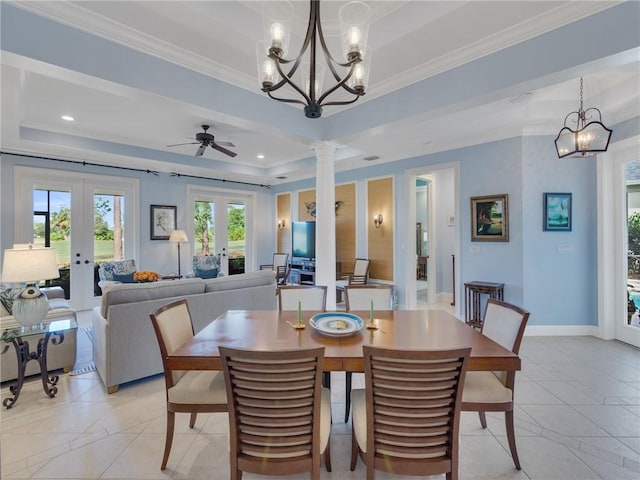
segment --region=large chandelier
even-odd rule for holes
[[[319,0],[310,0],[310,11],[306,34],[298,55],[294,58],[287,58],[294,8],[289,1],[265,2],[264,26],[265,40],[258,44],[258,68],[262,91],[275,100],[303,105],[306,118],[319,118],[322,114],[322,107],[329,105],[345,105],[355,102],[364,94],[367,85],[371,52],[366,49],[370,18],[370,9],[366,4],[356,1],[345,4],[339,9],[339,15],[343,61],[337,61],[328,49],[321,25]],[[350,93],[350,99],[328,101],[328,96],[340,89]],[[302,98],[288,98],[276,97],[273,93],[288,84],[295,92],[288,88],[290,94]],[[329,70],[336,83],[322,91],[325,65]],[[318,42],[324,61],[324,66],[317,57]]]
[[[583,109],[583,79],[580,77],[580,106],[578,111],[571,112],[565,117],[564,126],[560,131],[555,141],[557,153],[559,158],[570,157],[587,157],[592,156],[598,153],[607,151],[612,130],[607,128],[601,121],[601,113],[599,109],[593,107],[586,110]],[[572,129],[566,125],[568,121],[575,123],[576,127]],[[597,120],[593,119],[595,115],[597,115]]]

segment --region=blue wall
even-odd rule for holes
[[[401,236],[415,220],[408,218],[405,198],[406,170],[457,162],[460,172],[458,197],[459,217],[456,221],[460,247],[459,259],[460,273],[456,295],[459,306],[463,299],[462,283],[473,280],[505,282],[505,299],[531,310],[530,325],[597,325],[597,271],[596,166],[594,158],[558,160],[554,149],[553,136],[530,136],[509,139],[437,153],[336,174],[336,183],[356,182],[358,190],[357,205],[364,206],[366,179],[389,175],[395,180],[396,226],[396,285],[403,297],[406,266]],[[183,178],[176,179],[162,173],[159,177],[140,173],[124,172],[98,167],[82,167],[82,171],[139,178],[141,187],[141,228],[140,266],[152,268],[165,253],[159,251],[160,243],[148,241],[149,204],[176,204],[178,208],[178,226],[186,223],[186,184],[221,186],[215,182]],[[509,242],[470,242],[470,197],[508,193],[509,225]],[[243,187],[238,189],[258,191],[256,223],[257,264],[268,263],[275,248],[275,195],[280,192],[314,188],[314,178],[303,181],[279,185],[269,189]],[[7,248],[13,241],[13,165],[23,165],[79,171],[77,167],[7,155],[0,159],[1,176],[0,209],[2,225],[1,248]],[[572,232],[543,232],[543,192],[569,192],[573,194]],[[638,118],[623,125],[633,127],[623,137],[640,133]],[[357,254],[366,254],[365,238],[362,234],[357,241]],[[365,220],[360,213],[356,226],[359,231],[364,231]],[[171,266],[175,261],[174,255],[170,255]],[[472,253],[472,247],[478,247],[479,251]]]

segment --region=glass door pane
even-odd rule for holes
[[[628,237],[627,250],[627,316],[623,320],[626,325],[640,329],[640,314],[638,310],[640,307],[640,161],[628,162],[625,167],[627,193],[626,198],[627,216],[627,233]]]
[[[245,203],[240,201],[227,201],[227,234],[229,275],[245,273],[246,249],[246,220],[245,211],[246,213]]]

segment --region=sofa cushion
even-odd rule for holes
[[[120,274],[118,274],[114,272],[113,275],[113,281],[119,282],[122,283],[135,283],[134,277],[134,273]]]
[[[139,302],[150,300],[205,293],[205,285],[203,280],[198,278],[190,278],[192,279],[170,280],[144,283],[120,284],[109,285],[103,290],[101,309],[101,313],[104,318],[107,318],[110,305]]]
[[[272,270],[262,270],[260,271],[215,278],[216,279],[209,279],[205,281],[206,288],[205,291],[209,292],[231,290],[266,285],[275,283],[275,272]]]

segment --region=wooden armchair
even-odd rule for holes
[[[273,253],[273,260],[272,264],[266,264],[260,265],[260,270],[268,269],[273,269],[276,273],[276,283],[281,285],[286,284],[288,278],[290,266],[289,263],[289,253]]]
[[[424,476],[445,473],[447,480],[456,480],[458,476],[458,456],[460,409],[465,375],[471,348],[429,351],[425,350],[395,350],[365,345],[363,349],[365,364],[365,389],[357,389],[352,392],[353,412],[351,470],[355,470],[358,453],[366,465],[366,480],[373,480],[376,469],[396,475]]]
[[[354,264],[352,272],[348,273],[341,273],[340,277],[336,281],[336,292],[337,302],[341,304],[345,285],[364,285],[368,283],[368,278],[370,263],[370,259],[360,258],[355,258]]]
[[[271,351],[246,350],[219,347],[224,372],[229,406],[230,464],[230,480],[240,480],[243,472],[280,476],[309,471],[311,479],[320,480],[321,456],[324,456],[327,470],[331,471],[329,440],[331,425],[331,402],[329,390],[322,388],[321,381],[324,358],[324,348]]]
[[[178,371],[170,370],[166,364],[168,355],[195,335],[187,301],[183,299],[164,306],[160,308],[150,316],[158,341],[163,364],[166,390],[167,419],[165,449],[161,465],[163,471],[166,467],[172,444],[175,420],[175,413],[180,412],[190,413],[189,428],[194,428],[197,413],[210,412],[227,412],[227,401],[224,377],[221,372],[207,371]]]

